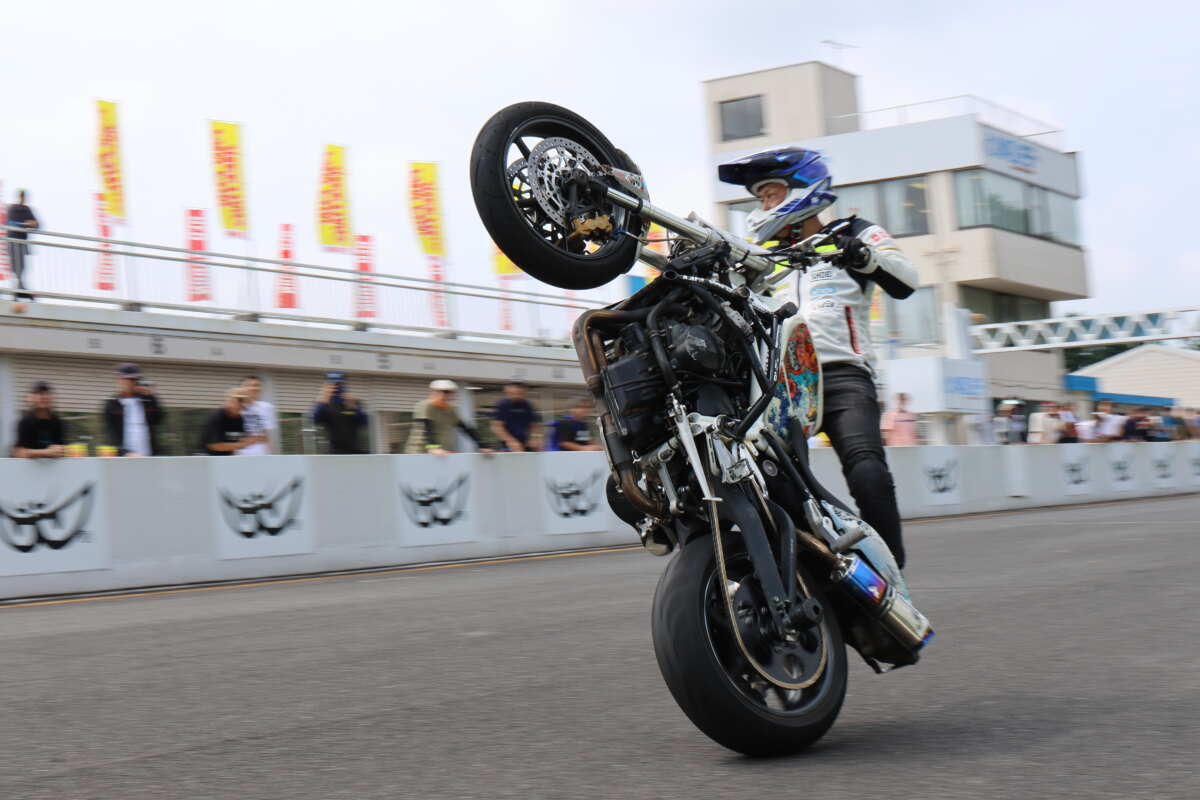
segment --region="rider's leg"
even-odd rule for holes
[[[831,365],[825,369],[823,396],[824,404],[822,429],[829,437],[840,459],[846,481],[863,519],[877,531],[891,550],[899,566],[905,566],[905,554],[893,479],[887,465],[880,429],[880,409],[873,380],[866,370],[852,365]]]

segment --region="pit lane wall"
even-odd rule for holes
[[[0,460],[0,599],[161,585],[262,577],[621,544],[636,544],[635,534],[613,517],[604,500],[605,460],[601,453],[551,453],[492,456],[282,456],[207,458]],[[908,518],[1200,491],[1200,441],[1172,444],[893,448],[888,452],[903,515]],[[834,452],[819,449],[812,454],[816,473],[830,488],[847,498]]]

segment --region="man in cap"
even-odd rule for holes
[[[17,429],[17,439],[13,454],[17,458],[57,458],[65,455],[65,427],[63,421],[54,413],[52,388],[44,381],[39,381],[33,385],[28,396],[29,409],[19,422]]]
[[[107,400],[103,408],[103,415],[109,443],[117,448],[118,456],[151,456],[160,453],[156,432],[166,414],[153,391],[153,383],[145,381],[136,363],[122,363],[116,371],[117,394]]]
[[[361,430],[368,424],[368,418],[359,399],[348,392],[345,372],[341,370],[331,370],[326,373],[326,381],[312,412],[312,420],[325,428],[330,454],[362,454],[369,452],[360,445]]]
[[[490,453],[489,449],[482,447],[480,439],[475,429],[463,422],[454,401],[458,386],[454,381],[443,379],[431,381],[429,396],[414,407],[413,426],[406,449],[409,454],[431,453],[439,456],[456,452],[458,433],[463,433],[473,441],[482,453]]]

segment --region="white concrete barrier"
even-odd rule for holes
[[[281,575],[629,543],[637,537],[609,511],[602,492],[608,469],[602,453],[545,453],[493,456],[283,456],[208,458],[0,460],[0,598],[6,598]],[[893,448],[888,453],[903,515],[908,518],[1200,491],[1200,442],[1154,444]],[[834,452],[822,448],[813,452],[814,469],[830,489],[849,499]]]

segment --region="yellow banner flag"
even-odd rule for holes
[[[423,252],[429,256],[444,256],[445,252],[438,180],[437,163],[412,162],[410,172],[410,188],[411,208],[414,222]]]
[[[248,218],[243,171],[243,163],[240,141],[240,124],[226,122],[210,121],[214,175],[221,226],[228,235],[242,237],[248,234]]]
[[[345,153],[345,147],[326,144],[321,171],[317,218],[320,244],[327,248],[335,249],[350,248],[354,245],[351,225],[347,187]]]
[[[97,162],[104,201],[105,212],[111,220],[119,222],[125,220],[125,201],[120,153],[116,102],[97,100],[97,106],[99,118],[97,149]]]
[[[522,275],[523,271],[508,258],[499,247],[494,245],[494,253],[493,257],[494,269],[495,274],[503,276]]]

